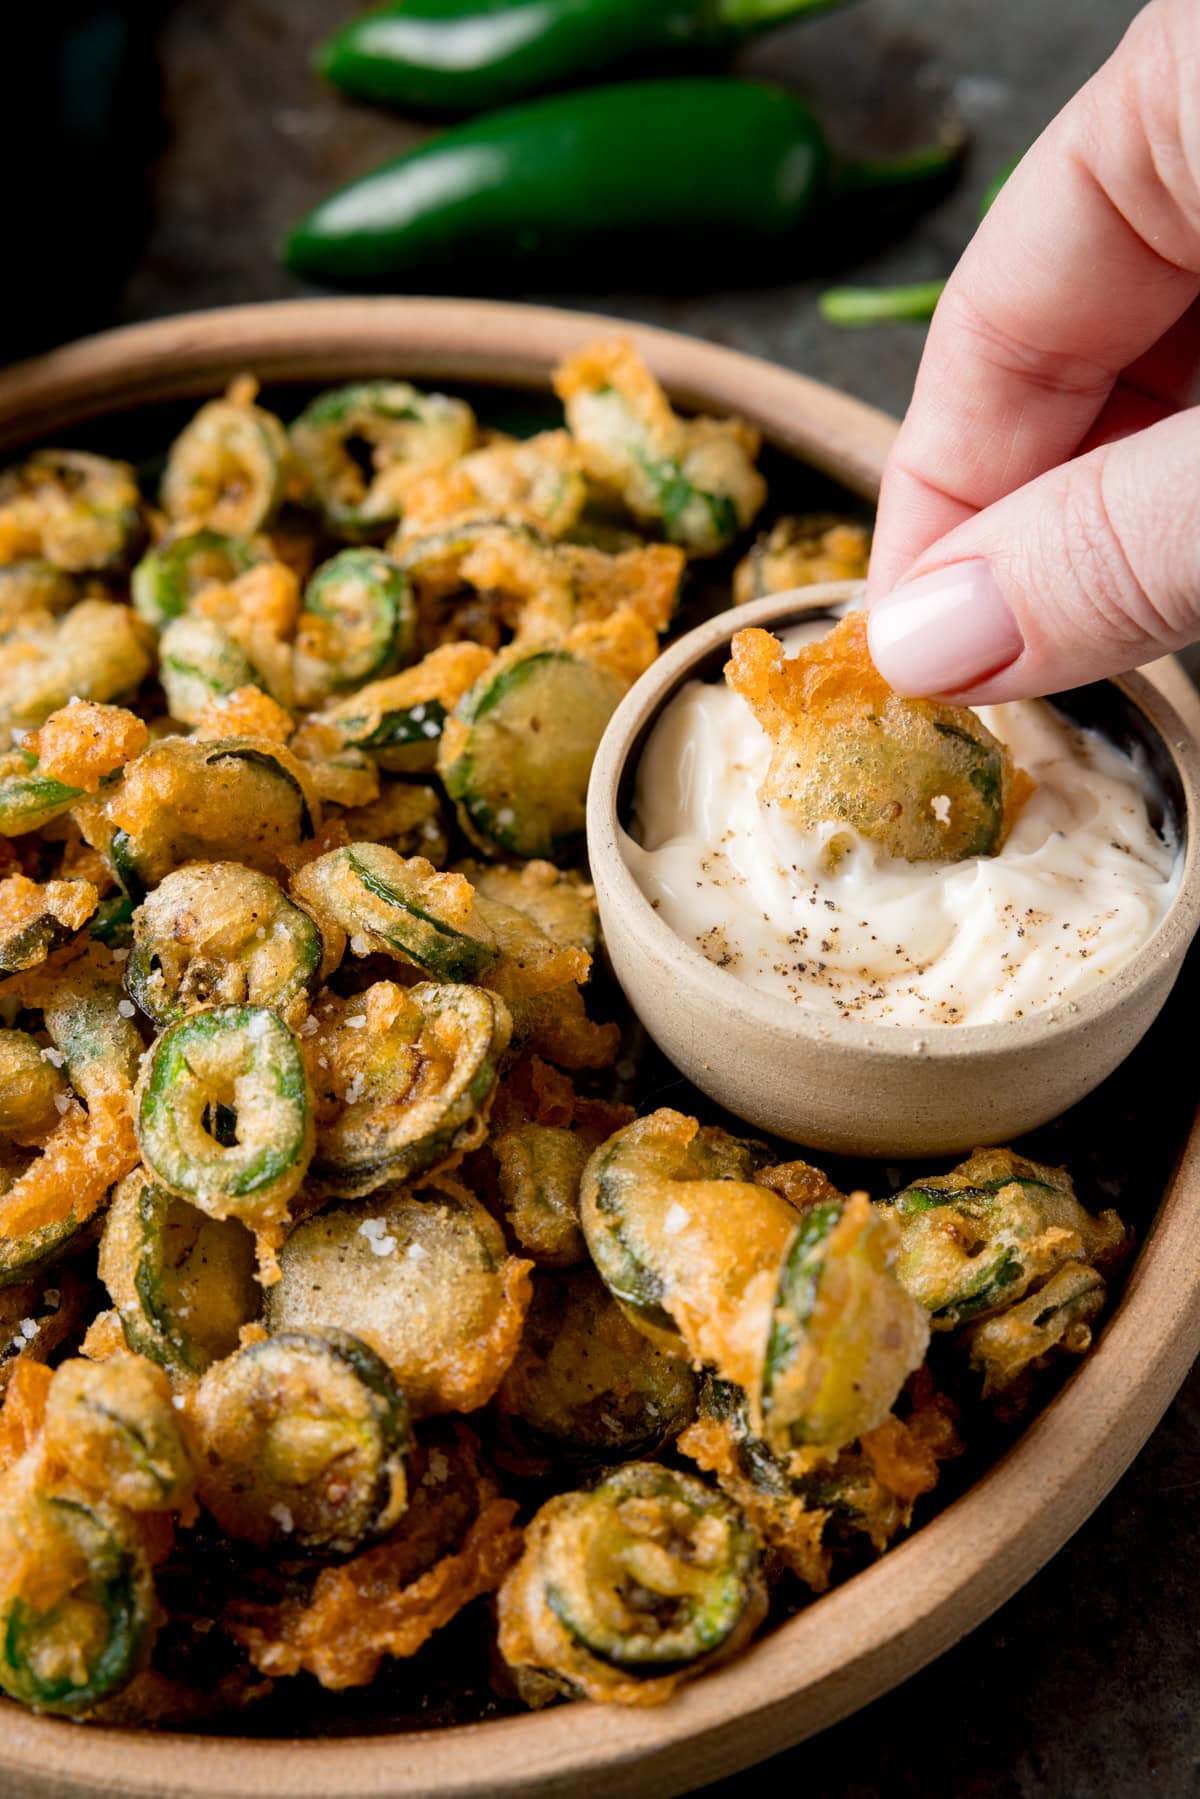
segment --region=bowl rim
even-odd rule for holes
[[[872,1566],[653,1713],[583,1705],[435,1731],[293,1740],[79,1727],[0,1699],[0,1766],[23,1799],[78,1799],[106,1793],[167,1799],[490,1799],[500,1794],[564,1799],[592,1791],[609,1799],[660,1799],[734,1772],[834,1723],[929,1662],[1011,1596],[1081,1524],[1145,1442],[1200,1348],[1200,1270],[1194,1256],[1196,1210],[1200,1203],[1200,1112],[1099,1346],[1006,1453],[957,1501]],[[304,381],[390,371],[539,387],[554,358],[602,329],[630,336],[678,400],[748,413],[771,440],[873,499],[896,423],[874,409],[780,367],[693,339],[600,316],[501,303],[350,299],[272,303],[191,314],[101,334],[0,374],[0,449],[45,436],[51,428],[154,401],[202,393],[249,363],[274,379]],[[1171,667],[1166,677],[1190,707],[1191,686]]]
[[[762,1031],[816,1043],[837,1042],[838,1048],[911,1062],[914,1052],[933,1062],[959,1061],[965,1056],[1019,1055],[1091,1030],[1129,997],[1157,979],[1164,956],[1181,961],[1200,923],[1200,707],[1191,725],[1154,682],[1135,672],[1095,686],[1110,685],[1130,701],[1157,736],[1175,768],[1183,795],[1184,861],[1175,895],[1153,932],[1131,958],[1075,999],[1032,1009],[1023,1018],[979,1024],[854,1023],[849,1031],[839,1018],[752,986],[715,964],[673,930],[649,902],[625,856],[623,846],[632,841],[620,818],[619,798],[634,750],[644,751],[647,735],[700,663],[706,661],[741,628],[782,628],[803,622],[805,616],[861,596],[862,582],[822,583],[748,602],[702,623],[670,645],[624,697],[611,718],[597,751],[588,796],[588,852],[594,880],[597,870],[625,927],[649,942],[676,982],[691,989],[714,1008],[735,1011]]]

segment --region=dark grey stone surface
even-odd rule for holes
[[[817,1799],[974,1799],[1009,1794],[1024,1799],[1181,1799],[1200,1790],[1200,1580],[1196,1500],[1200,1493],[1200,1374],[1195,1372],[1150,1445],[1110,1498],[1053,1563],[988,1623],[922,1674],[842,1726],[737,1782],[712,1789],[708,1799],[770,1784]],[[411,126],[341,102],[306,72],[306,46],[352,8],[326,0],[179,0],[164,25],[164,77],[169,136],[155,175],[156,222],[121,304],[124,319],[308,291],[274,264],[270,246],[323,191],[415,140]],[[812,100],[846,148],[911,142],[950,111],[969,122],[974,147],[963,185],[906,240],[844,272],[861,280],[914,280],[946,273],[970,233],[987,179],[1025,147],[1078,84],[1104,59],[1137,9],[1131,0],[866,0],[842,14],[778,34],[746,58],[746,66],[790,80]],[[797,367],[899,412],[904,407],[921,348],[920,326],[841,334],[821,321],[814,305],[821,281],[671,301],[622,290],[577,298],[575,303],[693,332]]]
[[[156,218],[140,264],[128,285],[120,312],[129,320],[209,305],[315,292],[278,267],[271,253],[286,231],[324,192],[419,140],[418,127],[345,101],[308,73],[307,48],[356,6],[336,0],[176,0],[163,28],[165,97],[169,136],[155,178]],[[744,69],[795,85],[827,123],[833,141],[847,151],[912,147],[953,116],[969,126],[973,150],[961,185],[909,238],[838,273],[868,281],[925,279],[946,273],[970,235],[987,182],[1026,147],[1067,97],[1106,57],[1137,9],[1132,0],[860,0],[842,12],[776,32],[743,55]],[[738,291],[677,300],[639,294],[627,277],[611,290],[565,301],[699,334],[807,371],[899,412],[905,404],[920,353],[923,328],[909,323],[865,332],[840,331],[822,322],[815,306],[820,280],[754,291],[752,271],[740,271]]]

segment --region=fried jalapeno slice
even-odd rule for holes
[[[55,1063],[60,1057],[48,1058],[34,1037],[21,1030],[0,1028],[0,1137],[16,1144],[36,1144],[54,1127],[68,1093],[67,1083]]]
[[[288,1022],[297,1022],[316,988],[322,968],[324,948],[321,933],[313,919],[286,898],[272,879],[234,862],[194,863],[167,876],[133,914],[133,945],[126,964],[126,987],[131,997],[149,1018],[163,1025],[213,1005],[242,1003],[270,1007]]]
[[[516,867],[472,861],[457,863],[454,871],[465,875],[477,893],[525,915],[553,942],[564,948],[581,950],[590,956],[596,952],[599,934],[594,888],[573,871],[559,869],[549,862],[535,859]]]
[[[654,1464],[630,1463],[588,1490],[557,1496],[543,1506],[529,1526],[523,1556],[500,1590],[500,1652],[512,1667],[537,1669],[564,1689],[598,1701],[642,1705],[665,1702],[681,1682],[701,1674],[745,1644],[764,1617],[767,1601],[760,1575],[758,1540],[738,1510],[723,1496],[694,1478]]]
[[[865,615],[856,611],[825,636],[786,659],[776,637],[754,628],[735,633],[725,678],[747,703],[772,744],[771,760],[759,795],[797,829],[809,831],[826,824],[847,825],[890,855],[912,861],[952,861],[996,854],[1003,846],[1030,784],[1013,766],[1009,752],[970,709],[898,696],[884,684],[869,657]],[[835,837],[826,853],[835,856],[842,846]]]
[[[734,571],[734,603],[740,605],[756,599],[810,585],[866,579],[871,534],[865,525],[830,514],[781,517],[768,532],[762,534]]]
[[[461,701],[442,731],[438,769],[465,831],[486,853],[555,860],[578,846],[584,830],[588,779],[599,742],[626,685],[611,673],[565,650],[549,648],[505,653]]]
[[[345,385],[319,394],[291,424],[291,445],[327,526],[337,536],[355,541],[383,536],[400,518],[406,495],[419,478],[454,462],[473,446],[476,435],[475,415],[464,402],[436,393],[423,393],[405,382],[382,379]]]
[[[928,1323],[893,1271],[898,1237],[889,1220],[861,1192],[844,1201],[817,1203],[801,1214],[783,1266],[773,1309],[761,1381],[762,1432],[772,1446],[841,1445],[882,1422],[906,1377],[922,1362],[928,1342]]]
[[[140,1168],[119,1184],[107,1214],[99,1254],[99,1273],[115,1306],[128,1347],[180,1380],[193,1377],[238,1348],[240,1330],[258,1313],[261,1296],[255,1277],[254,1238],[236,1218],[214,1219],[152,1181]]]
[[[294,878],[291,891],[319,918],[331,920],[348,937],[352,951],[359,956],[378,951],[420,968],[441,981],[469,981],[481,975],[499,954],[492,932],[476,911],[473,888],[462,876],[439,872],[424,857],[405,858],[379,843],[356,842],[307,863]]]
[[[495,1591],[520,1552],[521,1533],[514,1522],[516,1503],[500,1497],[494,1480],[479,1463],[477,1442],[464,1422],[423,1425],[410,1451],[410,1496],[406,1512],[385,1539],[343,1563],[314,1570],[315,1578],[295,1580],[281,1603],[265,1605],[234,1596],[226,1612],[226,1621],[256,1667],[276,1677],[307,1670],[329,1691],[368,1685],[385,1657],[409,1658],[478,1596]]]
[[[104,599],[84,599],[58,619],[35,622],[7,639],[0,662],[0,724],[17,729],[36,729],[54,712],[65,707],[74,696],[106,703],[134,692],[152,671],[151,632],[130,608]]]
[[[220,621],[189,614],[169,622],[163,631],[159,646],[159,675],[171,717],[187,725],[195,725],[214,701],[255,684],[260,677],[253,661]]]
[[[101,1492],[114,1503],[136,1512],[171,1512],[189,1504],[194,1483],[193,1468],[167,1378],[158,1367],[136,1355],[120,1355],[100,1362],[77,1358],[65,1362],[55,1371],[47,1397],[43,1434],[47,1452],[67,1469],[72,1479],[88,1491]]]
[[[368,680],[384,677],[414,659],[417,649],[417,614],[411,586],[402,568],[382,552],[371,549],[346,548],[317,569],[306,585],[295,645],[296,685],[302,703],[313,704],[330,695],[359,687]]]
[[[534,526],[556,539],[575,526],[588,496],[579,453],[566,430],[542,432],[528,439],[497,438],[464,456],[450,468],[424,477],[409,490],[405,506],[405,533],[444,522],[490,516]]]
[[[153,1578],[137,1525],[130,1513],[104,1500],[70,1490],[42,1490],[36,1464],[24,1457],[0,1482],[0,1685],[9,1696],[39,1711],[80,1716],[128,1683],[148,1659],[156,1629]]]
[[[172,736],[154,742],[127,766],[123,782],[88,828],[89,838],[106,854],[124,890],[139,899],[185,861],[232,859],[268,874],[280,871],[283,856],[320,828],[320,810],[310,776],[304,765],[283,746],[264,738],[235,738],[213,741]]]
[[[925,1316],[892,1273],[899,1233],[896,1225],[858,1193],[846,1199],[810,1169],[809,1205],[801,1212],[770,1187],[753,1180],[766,1156],[719,1131],[701,1131],[695,1121],[663,1109],[620,1130],[594,1153],[584,1174],[582,1222],[596,1268],[635,1324],[663,1346],[711,1366],[748,1393],[754,1426],[773,1448],[848,1442],[886,1416],[903,1382],[923,1358],[929,1334]]]
[[[312,1095],[296,1038],[272,1011],[257,1005],[229,1005],[194,1014],[168,1027],[147,1055],[136,1093],[136,1129],[143,1159],[154,1180],[215,1218],[238,1218],[255,1230],[279,1223],[303,1180],[313,1153],[314,1127]]]
[[[632,1325],[590,1268],[563,1274],[539,1274],[519,1350],[494,1401],[503,1431],[496,1457],[519,1472],[551,1472],[560,1462],[576,1467],[601,1466],[653,1455],[676,1436],[695,1412],[696,1381],[688,1362],[655,1349]]]
[[[477,642],[457,642],[440,645],[412,666],[396,674],[368,684],[315,717],[303,733],[332,750],[351,747],[365,752],[385,772],[400,774],[425,773],[435,768],[440,737],[448,714],[494,662],[493,652]]]
[[[194,599],[208,587],[227,585],[261,559],[261,552],[248,539],[209,529],[176,531],[152,547],[134,568],[131,579],[132,602],[138,614],[157,630],[188,612]]]
[[[289,444],[283,424],[271,413],[253,403],[257,385],[243,377],[233,383],[227,395],[203,405],[170,448],[159,497],[170,520],[229,536],[248,538],[271,522],[284,499]]]
[[[379,1357],[356,1336],[337,1330],[316,1334],[289,1329],[244,1349],[210,1368],[189,1395],[188,1418],[198,1440],[198,1497],[229,1536],[263,1546],[344,1555],[389,1530],[401,1515],[406,1503],[405,1455],[409,1440],[408,1409],[403,1393]]]
[[[915,1182],[888,1203],[902,1227],[895,1273],[928,1314],[933,1331],[949,1331],[1012,1306],[1066,1263],[1104,1263],[1118,1256],[1126,1239],[1123,1225],[1111,1209],[1093,1217],[1078,1203],[1067,1171],[1031,1162],[1008,1149],[979,1149],[949,1174]]]
[[[507,1256],[501,1228],[472,1195],[451,1182],[419,1192],[388,1191],[358,1204],[327,1210],[299,1224],[280,1254],[281,1279],[268,1295],[267,1321],[272,1331],[352,1329],[382,1357],[404,1390],[415,1415],[477,1409],[493,1395],[516,1350],[529,1297],[528,1263]]]
[[[1007,1395],[1025,1384],[1028,1377],[1061,1355],[1081,1356],[1087,1352],[1093,1341],[1093,1323],[1107,1302],[1105,1280],[1094,1267],[1069,1261],[1032,1293],[994,1317],[984,1318],[964,1332],[971,1367],[982,1375],[982,1397]]]
[[[38,884],[19,874],[0,880],[0,977],[37,967],[51,951],[69,941],[86,923],[98,904],[97,889],[88,881],[51,881]]]
[[[0,473],[0,564],[10,564],[28,557],[40,558],[59,571],[105,573],[126,569],[136,553],[143,535],[142,506],[133,470],[128,464],[83,451],[45,449],[36,452],[23,463]]]
[[[567,358],[555,372],[554,387],[565,407],[568,425],[591,477],[617,493],[636,518],[660,524],[667,538],[695,557],[718,554],[754,518],[766,499],[766,485],[753,463],[759,448],[759,433],[738,419],[682,419],[675,414],[656,380],[627,341],[593,344]]]
[[[301,1041],[316,1098],[317,1134],[312,1180],[322,1192],[353,1198],[445,1165],[479,1144],[512,1026],[504,1001],[483,988],[459,984],[420,983],[408,989],[383,981],[346,1000],[327,993],[313,1011],[317,1029]]]

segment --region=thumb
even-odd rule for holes
[[[988,704],[1045,694],[1125,671],[1200,638],[1200,408],[1179,413],[1121,441],[1104,445],[1036,479],[963,523],[923,553],[900,585],[872,602],[868,622],[870,651],[882,677],[900,693]]]

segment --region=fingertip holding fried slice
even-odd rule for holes
[[[1031,788],[1028,777],[1014,767],[1009,752],[972,711],[934,701],[901,698],[888,688],[870,660],[864,614],[854,611],[826,635],[786,658],[778,639],[761,629],[736,632],[725,672],[728,684],[750,707],[773,747],[760,795],[800,831],[811,831],[828,822],[846,824],[891,855],[912,861],[950,861],[999,853]]]

